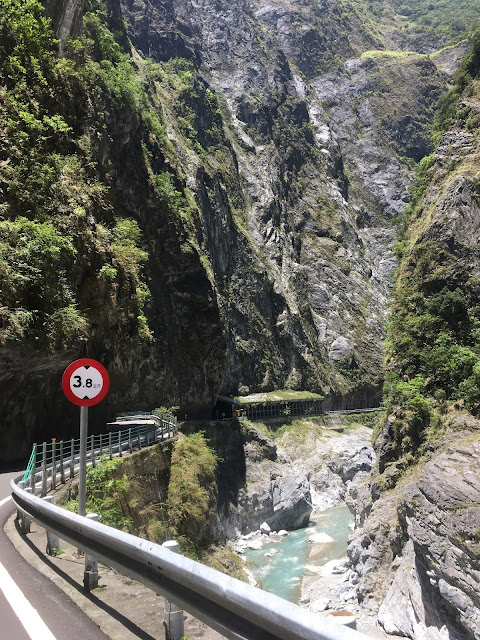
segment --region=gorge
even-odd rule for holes
[[[383,403],[385,411],[374,430],[375,464],[347,489],[324,459],[315,472],[307,468],[314,434],[302,432],[288,453],[298,471],[287,472],[270,437],[256,427],[212,428],[209,423],[189,423],[196,432],[204,430],[218,456],[232,464],[218,465],[206,455],[218,487],[218,513],[197,536],[226,539],[263,523],[299,527],[309,517],[304,482],[309,473],[310,503],[326,506],[325,487],[336,486],[354,513],[356,526],[349,543],[349,601],[373,613],[387,632],[417,640],[479,640],[480,619],[480,490],[478,475],[480,394],[479,126],[480,0],[238,0],[45,0],[0,0],[0,461],[26,456],[33,441],[71,436],[78,418],[61,393],[62,370],[74,359],[85,356],[99,359],[111,373],[111,393],[91,414],[92,430],[101,431],[116,411],[175,405],[190,418],[209,418],[219,395],[240,395],[277,389],[308,390],[325,396],[325,409],[365,408]],[[265,497],[271,485],[260,478],[255,500],[245,491],[246,457],[268,468],[286,522]],[[299,496],[292,511],[284,506],[295,495]]]
[[[115,410],[177,404],[183,413],[208,416],[219,392],[233,394],[282,388],[307,389],[327,396],[331,408],[371,406],[380,400],[387,300],[395,261],[392,250],[399,216],[410,198],[411,166],[431,150],[429,128],[436,102],[447,88],[449,76],[468,44],[441,48],[464,38],[472,8],[455,28],[446,26],[452,14],[446,12],[440,36],[434,29],[420,36],[419,26],[397,11],[396,3],[330,2],[185,2],[48,2],[46,12],[53,20],[64,58],[56,59],[56,47],[43,22],[17,45],[4,37],[5,117],[9,124],[2,134],[2,255],[5,262],[2,290],[2,431],[13,437],[10,425],[22,425],[9,449],[17,452],[57,424],[56,437],[63,437],[73,416],[57,384],[65,366],[78,355],[96,357],[108,367],[114,383],[108,398],[91,418],[99,429]],[[14,59],[38,55],[39,65],[16,68]],[[38,3],[18,11],[40,13]],[[35,286],[49,293],[38,297]]]

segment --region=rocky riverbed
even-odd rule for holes
[[[288,431],[274,441],[257,432],[257,445],[265,447],[270,442],[270,461],[259,464],[257,447],[251,446],[247,455],[247,482],[244,497],[251,506],[268,502],[266,496],[271,496],[270,509],[288,512],[297,513],[295,504],[275,503],[273,486],[294,471],[293,476],[302,479],[303,503],[309,503],[308,518],[346,500],[355,518],[355,530],[351,533],[346,557],[320,566],[315,559],[325,551],[326,538],[313,540],[301,587],[300,603],[311,610],[325,614],[345,608],[357,617],[357,628],[374,638],[388,638],[390,633],[418,640],[478,640],[480,636],[480,586],[479,577],[480,487],[478,479],[480,456],[478,433],[479,425],[469,417],[458,416],[454,426],[459,431],[454,445],[448,433],[418,464],[407,471],[400,465],[383,462],[384,474],[370,473],[376,457],[370,445],[371,430],[362,426],[341,430],[318,429],[314,421],[301,435]],[[261,549],[273,539],[281,545],[279,532],[269,531],[270,526],[267,518],[265,523],[236,541],[236,550]],[[283,469],[278,477],[271,471]]]
[[[234,514],[237,522],[241,519],[244,526],[243,535],[238,536],[234,544],[234,550],[242,555],[249,551],[259,551],[268,546],[264,554],[274,556],[287,535],[293,520],[298,520],[299,504],[308,506],[303,512],[303,525],[310,523],[327,510],[343,503],[348,491],[366,481],[375,462],[375,454],[370,444],[372,429],[357,423],[349,427],[326,428],[319,425],[319,419],[304,420],[302,430],[289,429],[274,440],[267,436],[261,426],[249,425],[249,442],[246,448],[246,484],[241,503],[242,507],[248,506],[240,519],[240,509]],[[322,566],[317,561],[334,540],[323,532],[312,529],[311,535],[305,535],[310,548],[301,584],[300,603],[307,608],[325,615],[332,611],[346,609],[355,614],[358,620],[358,628],[376,638],[388,637],[376,624],[376,617],[369,611],[363,611],[356,600],[354,573],[347,558],[333,560]],[[288,476],[295,485],[295,490],[290,495],[290,501],[279,499],[283,494],[279,488]],[[259,514],[267,516],[259,523]],[[284,530],[280,529],[277,523],[284,523]],[[255,582],[255,576],[249,571],[251,580]],[[250,530],[247,523],[256,524]],[[256,516],[245,518],[245,513]],[[263,457],[268,451],[268,458]]]
[[[480,636],[480,486],[478,478],[480,459],[480,423],[467,415],[457,415],[450,420],[456,434],[446,433],[424,458],[401,475],[401,463],[386,465],[384,473],[363,486],[352,487],[348,499],[356,511],[358,526],[352,535],[347,554],[352,568],[351,590],[362,606],[378,615],[379,621],[389,633],[419,640],[478,640]]]
[[[281,436],[274,430],[279,430],[281,425],[266,425],[242,421],[243,434],[241,463],[245,480],[235,493],[229,493],[227,504],[220,515],[220,526],[226,538],[231,540],[253,531],[257,531],[264,522],[274,531],[296,529],[307,526],[313,513],[342,503],[351,484],[356,483],[367,476],[375,460],[375,454],[370,444],[371,429],[358,423],[349,427],[328,428],[321,417],[294,421],[290,427],[282,426]],[[228,452],[219,447],[217,435],[217,452],[225,461],[224,467],[230,468],[236,461],[225,458]]]

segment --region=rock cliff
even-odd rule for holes
[[[454,447],[450,446],[448,436],[429,461],[403,477],[395,488],[379,495],[378,487],[371,492],[365,487],[363,492],[355,486],[348,499],[356,505],[358,527],[349,541],[348,556],[353,573],[350,577],[351,588],[342,595],[348,600],[352,592],[364,608],[378,613],[378,620],[388,633],[416,639],[427,638],[434,640],[478,640],[480,607],[478,598],[479,584],[478,536],[480,521],[480,498],[477,469],[479,452],[477,431],[466,431],[458,438]]]
[[[251,422],[244,421],[236,423],[209,422],[201,424],[201,428],[220,459],[217,476],[218,492],[218,520],[215,535],[220,540],[232,540],[243,534],[259,529],[262,523],[267,522],[272,530],[295,529],[307,525],[312,509],[310,486],[305,474],[270,438],[263,434]],[[196,428],[190,424],[189,429]]]
[[[352,536],[348,552],[353,573],[350,593],[366,607],[378,613],[378,619],[388,633],[419,639],[475,640],[479,638],[480,590],[478,543],[480,519],[480,499],[478,479],[479,433],[478,364],[480,355],[476,330],[478,319],[478,203],[475,195],[478,181],[478,76],[480,56],[480,38],[477,31],[472,37],[472,47],[462,64],[455,87],[445,100],[437,116],[436,151],[420,162],[417,187],[398,246],[399,267],[394,292],[388,345],[386,402],[387,414],[377,440],[378,469],[370,481],[351,489],[349,499],[356,513],[357,529]]]
[[[74,417],[58,391],[62,368],[80,354],[99,358],[110,369],[114,383],[109,400],[91,414],[96,429],[115,409],[172,404],[191,414],[209,412],[218,393],[286,387],[311,389],[331,396],[334,406],[373,404],[379,394],[386,305],[394,259],[391,249],[396,233],[393,222],[409,199],[410,164],[429,150],[428,123],[433,105],[445,89],[455,52],[438,62],[426,55],[446,42],[430,32],[420,55],[404,55],[401,48],[410,44],[399,18],[392,29],[392,7],[378,20],[357,2],[269,1],[231,3],[206,0],[190,2],[97,0],[87,3],[80,40],[82,3],[48,0],[45,11],[52,18],[66,64],[45,57],[46,75],[57,91],[24,98],[36,123],[35,105],[41,105],[40,126],[57,128],[33,157],[23,137],[16,152],[2,137],[2,210],[9,219],[27,212],[29,218],[63,218],[56,227],[72,239],[76,258],[61,262],[63,307],[43,309],[16,290],[4,301],[6,330],[1,346],[2,370],[14,391],[1,406],[6,431],[22,423],[20,436],[3,455],[26,453],[23,441],[72,432]],[[119,274],[120,255],[105,241],[115,221],[125,218],[137,221],[144,266]],[[61,343],[40,351],[34,334],[52,323],[66,333]],[[28,125],[20,118],[19,131]]]

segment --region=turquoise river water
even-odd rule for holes
[[[251,571],[263,589],[297,604],[300,597],[301,578],[309,572],[305,565],[322,565],[334,559],[346,556],[347,540],[350,532],[349,525],[353,521],[353,517],[346,506],[340,506],[315,514],[308,528],[290,532],[289,536],[268,544],[260,551],[249,550],[244,553],[248,559]],[[317,556],[312,560],[308,560],[312,545],[304,541],[312,534],[323,532],[333,538],[334,542],[325,546],[324,552]],[[264,556],[273,549],[279,550],[277,554],[270,558]]]

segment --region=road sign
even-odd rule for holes
[[[89,407],[98,403],[103,400],[107,393],[109,388],[109,376],[104,366],[96,360],[85,358],[76,361],[68,366],[63,375],[62,384],[63,390],[68,400],[77,405],[83,407]]]

